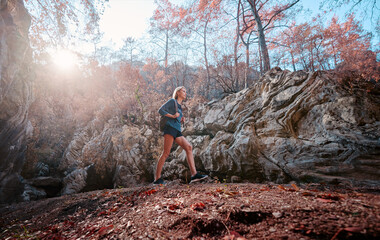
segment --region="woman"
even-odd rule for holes
[[[191,179],[190,183],[194,182],[199,181],[208,177],[207,175],[202,175],[198,173],[195,167],[194,159],[192,151],[192,147],[190,144],[182,134],[181,131],[181,122],[184,122],[181,105],[182,101],[186,99],[186,89],[182,86],[176,88],[173,93],[173,98],[168,101],[159,109],[159,113],[164,116],[168,117],[164,130],[164,147],[163,152],[157,164],[156,171],[155,180],[152,184],[164,184],[164,181],[161,177],[161,172],[164,164],[170,153],[171,148],[174,141],[185,150],[188,164],[190,169],[191,175]]]

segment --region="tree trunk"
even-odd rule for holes
[[[247,80],[248,76],[249,66],[249,45],[250,33],[249,35],[246,42],[243,38],[243,36],[240,32],[240,23],[239,19],[240,13],[241,0],[239,0],[238,5],[237,23],[238,27],[238,36],[236,37],[240,37],[241,40],[244,45],[245,45],[246,49],[246,62],[244,70],[244,88],[247,88],[248,86]],[[243,13],[243,17],[244,19],[244,15]],[[244,13],[244,10],[243,11]]]
[[[292,61],[293,70],[295,73],[296,69],[295,62],[293,52],[290,50],[291,57]]]
[[[245,74],[245,78],[244,80],[245,86],[246,89],[248,86],[247,80],[249,72],[249,45],[247,42],[246,47],[246,59]]]
[[[315,71],[314,62],[313,46],[313,41],[310,45],[310,50],[309,48],[310,54],[310,68],[313,72]]]
[[[204,48],[204,57],[206,70],[207,78],[206,95],[207,96],[209,96],[210,92],[209,94],[210,88],[209,90],[210,84],[210,71],[208,62],[207,53],[207,30],[208,22],[209,20],[207,18],[207,21],[205,23],[203,36],[204,44],[203,42]]]
[[[168,38],[169,40],[169,34],[167,30],[166,32],[166,36],[165,51],[165,59],[164,57],[165,64],[164,62],[165,66],[164,64],[165,68],[165,72],[167,75],[168,71],[167,73],[168,69],[168,52],[169,42]]]
[[[243,44],[245,45],[246,49],[246,62],[244,70],[244,88],[247,88],[248,86],[247,80],[249,72],[249,59],[250,61],[249,54],[249,38],[246,43],[245,41],[244,41],[241,34],[239,32],[239,36],[241,39]]]
[[[237,26],[237,33],[236,40],[234,44],[234,65],[235,63],[234,70],[235,68],[234,79],[235,84],[234,88],[236,88],[233,90],[238,91],[239,89],[239,82],[238,65],[238,59],[237,55],[238,47],[239,38],[238,36],[239,32],[239,28]]]
[[[334,44],[332,42],[331,46],[332,45],[333,52],[334,62],[334,68],[336,68],[338,64],[337,61],[337,54],[336,53]]]
[[[133,50],[131,47],[130,56],[130,62],[132,66],[133,64]]]
[[[256,0],[248,0],[249,3],[255,19],[257,26],[259,41],[259,42],[261,53],[263,60],[263,67],[264,73],[270,70],[270,62],[268,50],[266,43],[263,25],[262,24],[261,19],[257,10],[256,5]]]
[[[235,91],[238,91],[239,89],[239,82],[238,65],[238,58],[237,56],[239,39],[240,31],[240,24],[239,20],[240,12],[240,2],[239,0],[237,14],[236,20],[237,19],[236,35],[236,39],[234,45],[234,54],[235,72],[234,76],[235,84]]]
[[[262,56],[261,49],[260,45],[258,45],[259,59],[260,74],[262,77],[263,73],[263,61]]]

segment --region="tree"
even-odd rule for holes
[[[113,51],[110,47],[106,46],[103,46],[97,49],[96,50],[93,55],[94,58],[97,59],[98,63],[101,65],[106,65],[112,63],[113,55]]]
[[[147,59],[146,63],[143,67],[141,73],[148,86],[149,89],[151,89],[161,96],[159,97],[164,98],[167,89],[166,88],[169,82],[168,77],[165,73],[165,69],[161,67],[156,59]]]
[[[90,0],[84,1],[78,0],[72,1],[58,0],[54,1],[42,0],[33,1],[29,0],[25,0],[26,6],[32,17],[32,21],[30,31],[30,38],[32,47],[35,49],[34,53],[36,57],[44,52],[49,47],[60,47],[64,48],[70,45],[75,45],[78,40],[96,42],[101,36],[98,23],[104,10],[104,1],[100,0]],[[71,30],[75,27],[76,31]]]
[[[380,64],[376,61],[375,53],[370,50],[371,35],[364,31],[358,21],[356,21],[354,16],[352,13],[348,18],[346,22],[340,24],[337,17],[333,17],[329,26],[324,30],[325,44],[326,50],[329,55],[333,57],[334,61],[334,67],[341,71],[349,70],[359,72],[364,78],[369,79],[379,80],[379,68]]]
[[[375,13],[380,9],[377,5],[378,1],[376,0],[323,0],[321,4],[321,9],[327,9],[331,11],[335,11],[336,9],[341,7],[344,6],[349,6],[349,9],[347,13],[350,14],[354,12],[355,11],[361,11],[363,15],[363,17],[370,17],[372,21],[376,24],[379,20],[380,16]]]
[[[153,39],[156,41],[158,40],[159,42],[154,42],[154,44],[164,50],[164,64],[166,71],[168,67],[169,49],[169,40],[172,36],[172,34],[178,33],[178,27],[180,19],[180,16],[177,15],[175,10],[177,6],[171,4],[169,0],[155,0],[155,2],[158,6],[154,12],[150,22],[151,26],[149,31],[154,37]],[[165,38],[161,38],[158,36],[163,34]]]
[[[246,61],[246,65],[244,71],[244,80],[245,84],[244,87],[247,88],[248,84],[247,84],[250,66],[250,44],[252,44],[255,39],[252,39],[252,33],[254,33],[255,32],[249,29],[253,29],[254,23],[250,22],[249,24],[246,20],[246,11],[244,5],[241,0],[238,1],[237,16],[236,15],[237,23],[237,34],[238,34],[237,38],[240,38],[245,47]],[[246,38],[244,38],[244,35],[246,35]],[[246,32],[249,31],[248,35]],[[241,18],[242,20],[239,19]]]
[[[131,37],[126,37],[128,38],[124,39],[124,43],[120,50],[119,51],[120,56],[119,58],[125,61],[129,61],[130,64],[133,64],[134,60],[134,56],[135,57],[137,56],[133,53],[138,49],[137,40]]]
[[[239,79],[244,72],[243,69],[245,68],[244,63],[237,63],[235,60],[235,56],[229,55],[225,55],[222,59],[218,61],[216,66],[213,70],[216,81],[218,85],[222,88],[224,93],[233,93],[238,92],[241,88],[241,87],[238,82],[237,84],[235,79]]]
[[[140,73],[140,70],[129,63],[124,63],[126,64],[122,64],[116,74],[116,80],[117,86],[114,90],[114,92],[112,95],[114,101],[119,110],[122,115],[127,115],[137,117],[141,123],[144,119],[146,100],[142,97],[146,95],[147,88],[146,84],[143,78]]]
[[[294,23],[287,29],[277,36],[274,42],[271,43],[270,47],[282,53],[287,53],[291,56],[284,56],[283,64],[286,66],[292,66],[294,71],[296,68],[309,71],[324,70],[335,70],[339,72],[355,71],[364,78],[378,80],[379,78],[379,64],[376,60],[376,54],[370,50],[371,35],[365,32],[360,25],[358,21],[355,20],[354,15],[350,15],[346,22],[340,23],[338,18],[334,16],[326,27],[323,20],[319,22],[315,20],[311,23],[304,23],[297,25]]]
[[[270,59],[265,36],[265,32],[269,29],[274,27],[273,22],[285,16],[282,14],[300,1],[298,0],[284,1],[280,4],[274,4],[274,1],[266,0],[267,1],[257,0],[247,0],[250,6],[253,16],[254,21],[255,19],[259,43],[261,55],[263,59],[263,71],[265,72],[270,69]]]
[[[199,39],[203,50],[199,50],[202,54],[204,65],[206,72],[206,94],[210,93],[211,78],[211,73],[209,59],[209,51],[208,49],[209,45],[208,41],[209,35],[215,32],[215,25],[217,21],[221,22],[221,4],[222,0],[214,0],[210,1],[203,0],[199,1],[190,1],[187,7],[177,8],[177,13],[181,18],[179,23],[182,36],[185,37],[194,37],[194,39]]]

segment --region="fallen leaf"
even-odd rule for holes
[[[353,233],[358,233],[362,231],[364,229],[360,227],[347,227],[343,229],[345,230],[345,231]]]
[[[102,197],[106,197],[109,193],[110,192],[106,191],[101,194]]]
[[[168,209],[171,210],[175,210],[180,208],[179,205],[176,204],[172,204],[168,206]]]
[[[281,186],[283,185],[278,185],[278,188],[282,190],[286,191],[285,187]]]
[[[306,229],[306,227],[302,224],[298,227],[294,227],[294,230],[297,231],[305,231]]]
[[[118,207],[114,207],[110,209],[109,212],[114,212],[118,210]]]
[[[106,234],[109,230],[113,228],[113,227],[112,223],[111,225],[103,227],[99,229],[98,234],[101,236]]]
[[[317,196],[320,198],[334,200],[336,201],[341,199],[342,197],[334,195],[328,194],[325,194]]]
[[[302,195],[305,196],[314,196],[314,194],[309,192],[303,192]]]
[[[326,203],[332,203],[333,201],[329,199],[319,198],[317,198],[318,201]]]
[[[197,203],[191,205],[191,209],[199,211],[203,211],[201,210],[205,209],[205,205],[201,202]]]
[[[153,194],[157,192],[157,190],[153,189],[146,191],[143,193],[148,196]]]
[[[299,191],[300,190],[298,186],[295,184],[291,184],[291,186],[296,190],[294,191]]]
[[[234,196],[240,193],[237,192],[233,192],[225,191],[224,193],[229,196]]]
[[[98,213],[98,216],[107,215],[107,212],[106,211],[102,211]]]

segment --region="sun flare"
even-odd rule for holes
[[[58,50],[53,56],[53,61],[54,63],[59,69],[64,70],[68,70],[72,69],[77,62],[77,58],[76,55],[71,52],[67,50]]]

